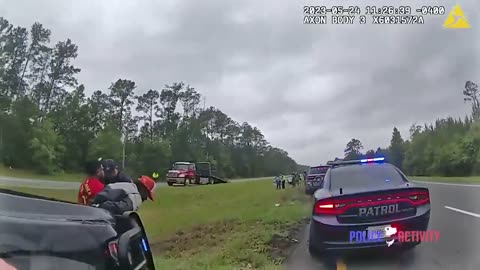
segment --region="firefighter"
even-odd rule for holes
[[[102,167],[101,159],[95,161],[91,161],[86,164],[86,168],[87,178],[81,183],[78,194],[78,204],[88,205],[91,200],[101,191],[103,190],[104,186],[103,180],[104,174],[103,165]]]
[[[98,207],[109,211],[113,215],[121,215],[125,212],[132,211],[137,211],[142,203],[148,199],[152,201],[154,200],[153,191],[156,184],[154,180],[147,176],[141,176],[132,183],[126,182],[118,182],[107,185],[102,191],[97,194],[91,203],[91,206]]]
[[[154,172],[152,173],[152,177],[156,182],[158,180],[159,174],[158,172]]]

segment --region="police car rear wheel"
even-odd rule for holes
[[[324,252],[320,250],[309,242],[308,246],[308,250],[311,256],[317,258],[321,257],[324,253]]]

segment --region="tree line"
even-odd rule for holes
[[[477,84],[471,81],[467,81],[463,90],[464,101],[471,104],[471,114],[461,118],[449,117],[437,120],[433,123],[420,125],[412,124],[409,130],[409,139],[403,139],[398,129],[394,127],[389,147],[369,150],[363,153],[363,146],[360,140],[354,138],[348,142],[344,151],[344,159],[353,159],[383,156],[391,163],[395,165],[410,175],[421,176],[461,176],[480,175],[480,94]]]
[[[209,161],[216,165],[218,171],[226,177],[246,177],[269,176],[281,173],[289,173],[299,168],[295,161],[283,150],[270,145],[260,130],[246,122],[238,123],[215,107],[204,108],[201,104],[202,96],[196,89],[182,82],[177,82],[164,86],[161,90],[151,89],[138,96],[139,88],[136,82],[126,79],[119,79],[111,84],[107,91],[97,90],[87,97],[85,86],[79,83],[76,77],[81,71],[73,62],[78,55],[78,47],[69,39],[51,44],[51,31],[38,22],[33,24],[29,30],[12,24],[4,18],[0,18],[0,160],[4,165],[16,168],[28,168],[46,174],[62,171],[82,172],[85,161],[99,157],[112,158],[125,165],[125,169],[132,174],[142,174],[156,172],[164,173],[176,161]]]

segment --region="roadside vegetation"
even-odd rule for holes
[[[217,108],[205,106],[205,99],[198,90],[182,82],[174,82],[168,85],[158,81],[158,88],[147,89],[127,78],[120,78],[112,82],[105,81],[105,89],[87,89],[76,78],[82,70],[74,64],[80,49],[69,38],[55,43],[51,42],[51,31],[38,22],[29,29],[13,25],[8,20],[0,17],[0,163],[15,169],[29,169],[46,175],[65,172],[81,172],[87,159],[112,158],[122,163],[124,141],[126,171],[133,175],[158,172],[162,178],[174,161],[209,161],[216,165],[219,175],[226,178],[268,176],[280,173],[290,173],[298,169],[295,161],[283,150],[270,145],[260,130],[246,122],[238,123]]]
[[[287,254],[289,246],[294,243],[298,230],[306,224],[301,222],[308,216],[310,209],[310,198],[304,195],[301,188],[292,188],[276,191],[271,179],[257,181],[208,186],[174,187],[158,188],[155,193],[156,197],[154,202],[147,201],[141,206],[140,214],[144,222],[159,269],[280,269],[280,264]],[[16,190],[71,201],[76,201],[76,190],[50,190],[26,188],[13,188]]]
[[[450,117],[438,120],[433,123],[420,125],[415,123],[410,127],[408,140],[403,139],[398,129],[394,127],[390,144],[387,148],[379,148],[362,152],[363,146],[360,140],[354,138],[345,146],[345,159],[354,159],[365,157],[385,156],[389,162],[403,170],[406,174],[425,177],[430,176],[433,180],[459,182],[478,182],[477,178],[461,178],[468,176],[480,176],[480,93],[477,84],[468,80],[462,90],[465,102],[469,103],[472,109],[471,114],[462,118]]]

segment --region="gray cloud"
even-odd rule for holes
[[[473,28],[466,30],[444,30],[441,26],[445,16],[426,16],[424,25],[302,25],[302,5],[307,4],[321,4],[317,1],[245,1],[232,3],[225,1],[92,1],[54,1],[0,0],[0,14],[16,24],[27,26],[38,20],[53,31],[55,40],[70,38],[79,45],[79,55],[76,64],[83,69],[79,79],[91,91],[106,88],[119,77],[136,80],[139,93],[151,88],[161,89],[165,85],[179,80],[190,84],[206,96],[207,105],[216,106],[239,122],[247,121],[259,127],[271,143],[288,151],[298,162],[312,164],[324,162],[334,156],[341,156],[346,142],[353,138],[359,138],[367,149],[388,145],[393,126],[399,127],[404,137],[408,137],[408,126],[414,122],[428,122],[447,115],[462,116],[470,109],[463,102],[461,91],[466,80],[477,80],[479,72],[479,26],[475,16],[480,9],[476,0],[459,3]],[[414,5],[413,9],[420,7],[419,1],[369,1],[369,5]],[[444,5],[448,11],[453,3],[447,1],[435,1],[436,5]],[[354,5],[352,1],[337,2],[333,5]]]

